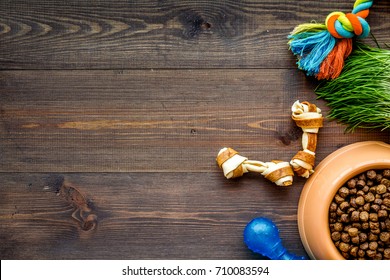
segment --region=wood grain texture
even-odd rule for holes
[[[154,172],[216,172],[215,158],[220,148],[229,146],[255,159],[266,161],[277,159],[288,161],[300,148],[302,131],[291,120],[291,107],[295,100],[307,100],[318,105],[326,115],[327,105],[318,99],[301,74],[294,70],[186,70],[126,71],[118,73],[114,71],[17,71],[4,72],[0,92],[2,98],[0,118],[0,151],[2,155],[0,170],[4,172]],[[357,141],[368,140],[389,140],[388,134],[361,131],[351,134],[344,134],[344,126],[328,121],[320,132],[318,147],[318,161],[341,146]]]
[[[295,68],[295,62],[287,47],[287,36],[297,24],[314,21],[323,22],[329,13],[336,10],[347,12],[352,11],[353,1],[311,1],[307,0],[293,1],[227,1],[201,1],[185,0],[180,2],[172,0],[165,1],[147,0],[129,1],[125,0],[107,1],[15,0],[9,1],[5,0],[0,2],[0,69],[91,69],[172,68]],[[372,30],[379,42],[388,44],[390,26],[388,21],[389,7],[386,1],[377,1],[372,9],[369,20]]]
[[[296,69],[295,59],[288,49],[286,36],[298,24],[314,20],[323,21],[328,13],[335,10],[351,11],[352,1],[286,1],[255,0],[241,1],[184,1],[120,0],[115,1],[1,0],[0,5],[0,259],[263,259],[261,255],[251,253],[243,244],[242,233],[245,225],[256,216],[266,216],[274,220],[279,227],[283,242],[294,254],[305,255],[297,227],[297,204],[305,179],[295,178],[291,188],[278,188],[263,178],[251,173],[233,181],[225,179],[215,160],[220,147],[229,146],[251,159],[266,161],[277,159],[288,161],[301,147],[301,130],[291,121],[291,106],[295,100],[314,102],[327,115],[328,109],[324,101],[315,99],[314,88],[318,84]],[[389,131],[361,130],[351,133],[344,133],[345,126],[327,119],[318,136],[317,163],[342,146],[359,141],[374,140],[390,142]],[[389,1],[376,1],[368,19],[374,35],[381,44],[389,43]]]
[[[151,259],[223,259],[230,258],[237,259],[262,258],[248,251],[242,239],[242,233],[246,223],[256,215],[270,215],[283,230],[281,235],[292,251],[298,254],[305,254],[298,236],[296,221],[296,206],[300,192],[300,187],[277,188],[261,177],[249,175],[239,181],[227,181],[220,174],[208,173],[202,175],[195,173],[95,173],[73,174],[7,173],[0,176],[0,229],[0,239],[3,243],[0,250],[1,259]],[[74,208],[65,200],[57,194],[58,189],[63,181],[78,187],[89,201],[93,213],[98,217],[96,230],[84,231],[76,220],[71,217]],[[275,208],[274,200],[284,201]]]

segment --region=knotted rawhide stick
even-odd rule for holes
[[[370,27],[365,19],[369,14],[369,9],[373,4],[373,0],[356,0],[351,13],[333,12],[328,15],[324,24],[320,23],[309,23],[298,25],[287,38],[291,39],[288,43],[293,54],[298,57],[298,68],[305,71],[308,76],[315,76],[318,80],[325,79],[334,79],[339,76],[344,66],[344,61],[350,54],[353,48],[352,38],[366,38],[370,33]]]
[[[238,152],[231,148],[222,148],[219,152],[216,159],[218,166],[223,169],[224,174],[227,179],[236,178],[241,176],[245,173],[250,171],[259,173],[272,182],[279,186],[288,186],[292,185],[294,172],[288,162],[278,161],[265,162],[259,161],[251,160],[238,154]]]
[[[323,126],[323,118],[321,113],[321,109],[317,107],[317,106],[306,101],[301,103],[298,101],[296,101],[291,108],[292,112],[292,118],[295,122],[297,126],[301,127],[303,131],[302,140],[302,146],[303,150],[299,151],[292,159],[289,163],[292,165],[293,169],[299,176],[307,178],[314,172],[315,158],[315,154],[317,143],[317,135],[319,128]]]

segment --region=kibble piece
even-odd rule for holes
[[[374,241],[372,242],[370,242],[369,245],[369,249],[372,250],[377,250],[378,246],[378,243]]]
[[[375,200],[375,197],[373,193],[369,192],[364,196],[365,201],[367,202],[371,202]]]
[[[349,243],[351,239],[350,240],[350,235],[348,233],[344,232],[342,233],[341,234],[341,238],[342,242],[347,243]]]
[[[369,258],[374,258],[377,252],[374,250],[368,250],[367,249],[366,254]]]
[[[369,180],[373,180],[375,179],[377,174],[375,170],[370,170],[366,172],[367,178],[371,179]]]
[[[390,198],[384,198],[382,204],[386,206],[386,207],[390,207]]]
[[[347,225],[344,225],[344,229],[343,230],[344,232],[348,232],[348,230],[353,226],[349,224],[345,224]]]
[[[376,198],[374,201],[375,204],[379,205],[383,204],[381,203],[383,202],[381,198],[382,196],[379,195],[379,198]]]
[[[357,223],[352,223],[351,226],[360,230],[362,227],[362,225],[360,223],[356,222]]]
[[[340,218],[340,221],[343,223],[349,223],[350,219],[348,214],[342,214]]]
[[[366,241],[368,237],[366,233],[361,232],[358,234],[359,238],[359,242],[362,243],[366,242]]]
[[[341,242],[340,241],[339,247],[340,251],[344,252],[348,252],[350,247],[347,243]],[[368,247],[368,244],[367,245]]]
[[[365,180],[361,179],[358,180],[356,185],[358,186],[356,187],[363,188],[366,184]]]
[[[338,194],[336,194],[334,198],[334,201],[338,204],[339,204],[345,200],[345,199]]]
[[[376,188],[376,193],[379,194],[383,194],[387,191],[387,187],[383,184],[379,184]]]
[[[343,229],[343,224],[339,222],[338,222],[334,224],[334,230],[337,231],[341,232]]]
[[[374,222],[370,221],[369,223],[370,227],[371,230],[375,230],[380,228],[379,222]]]
[[[381,231],[381,229],[379,228],[377,229],[371,229],[370,232],[371,233],[377,236]]]
[[[363,196],[364,198],[365,192],[364,191],[360,189],[361,190],[358,190],[356,194],[359,196]]]
[[[329,211],[332,212],[336,212],[338,205],[337,207],[337,203],[333,202],[332,202],[329,208]]]
[[[390,248],[386,248],[383,253],[384,258],[386,259],[390,259]]]
[[[367,242],[362,243],[359,247],[359,248],[363,250],[367,250],[369,247],[369,243]]]
[[[359,217],[362,222],[367,222],[369,218],[369,213],[366,211],[362,211],[364,212],[360,212]]]
[[[382,180],[381,178],[380,184],[382,184],[386,186],[386,187],[390,187],[390,179],[389,181],[390,177],[389,179],[385,178],[383,178]]]
[[[356,228],[352,227],[348,229],[348,232],[349,236],[353,237],[358,236],[359,230]]]
[[[346,187],[341,187],[338,191],[339,194],[342,198],[346,198],[349,194],[349,189]]]
[[[336,211],[336,213],[339,217],[340,216],[345,213],[338,207]]]
[[[359,236],[353,236],[355,237],[351,237],[351,242],[354,244],[359,244],[360,243],[359,240]]]
[[[369,220],[373,222],[377,222],[378,220],[378,214],[376,213],[369,213]]]
[[[388,214],[387,210],[382,210],[384,209],[378,211],[378,219],[383,219],[387,217],[388,215]]]
[[[356,196],[355,203],[360,206],[361,206],[365,204],[365,201],[363,196],[358,196],[357,198]]]
[[[371,211],[378,212],[380,210],[380,206],[376,204],[372,204],[370,208]]]
[[[351,221],[354,222],[358,222],[360,220],[359,215],[360,215],[359,211],[353,211],[351,214]]]
[[[353,197],[350,199],[350,203],[351,207],[354,207],[355,209],[359,207],[358,206],[356,203],[356,199],[357,198]]]
[[[349,209],[350,205],[349,202],[345,201],[344,201],[339,205],[341,206],[339,206],[342,211],[345,211],[348,207]]]
[[[358,256],[358,252],[359,248],[356,246],[355,246],[351,248],[349,252],[351,256],[352,255],[353,257],[357,257]]]
[[[365,222],[360,225],[362,225],[362,229],[366,230],[369,229],[369,223],[367,222]]]
[[[347,183],[348,188],[352,189],[356,187],[357,181],[356,179],[350,179]]]
[[[372,258],[375,260],[382,260],[383,258],[381,253],[377,252],[375,256]]]
[[[378,183],[381,182],[382,178],[383,180],[383,175],[381,174],[377,174],[376,178],[375,179]]]
[[[381,232],[379,236],[380,240],[385,243],[389,242],[390,238],[390,233],[388,232]]]
[[[331,237],[333,241],[337,241],[340,240],[341,236],[340,232],[336,231],[332,233],[331,236]]]
[[[358,255],[361,259],[362,258],[365,256],[365,250],[359,249],[358,251]]]
[[[383,176],[386,178],[390,178],[390,169],[387,169],[383,170]]]
[[[368,235],[368,240],[371,241],[377,241],[378,239],[378,235],[372,232],[369,232]]]

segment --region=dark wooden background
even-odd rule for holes
[[[278,226],[285,246],[293,253],[306,255],[300,240],[297,225],[297,206],[304,179],[295,178],[293,186],[286,188],[277,187],[260,176],[248,174],[237,180],[227,181],[214,160],[220,148],[230,146],[251,159],[266,161],[274,159],[289,160],[301,147],[301,130],[296,127],[290,117],[291,104],[296,100],[313,102],[321,108],[326,117],[329,108],[314,93],[315,83],[296,68],[295,59],[288,49],[286,37],[296,25],[314,20],[323,22],[328,13],[337,10],[347,12],[352,10],[353,0],[310,1],[264,0],[232,1],[82,0],[0,0],[0,259],[260,259],[264,257],[250,252],[243,242],[242,233],[246,224],[255,217],[264,216],[273,219]],[[344,133],[345,126],[326,119],[325,126],[320,131],[317,152],[317,163],[342,146],[359,141],[372,140],[390,141],[389,132],[358,130],[353,133]],[[66,197],[57,193],[62,186],[75,186],[89,203],[91,213],[96,215],[97,226],[89,230],[71,216],[75,208]],[[390,43],[390,1],[376,1],[368,19],[378,43]]]

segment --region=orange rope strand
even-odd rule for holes
[[[340,74],[342,70],[344,65],[344,61],[351,53],[353,48],[352,39],[343,39],[338,41],[333,49],[322,63],[320,67],[320,70],[316,77],[319,79],[333,79],[337,78]]]

